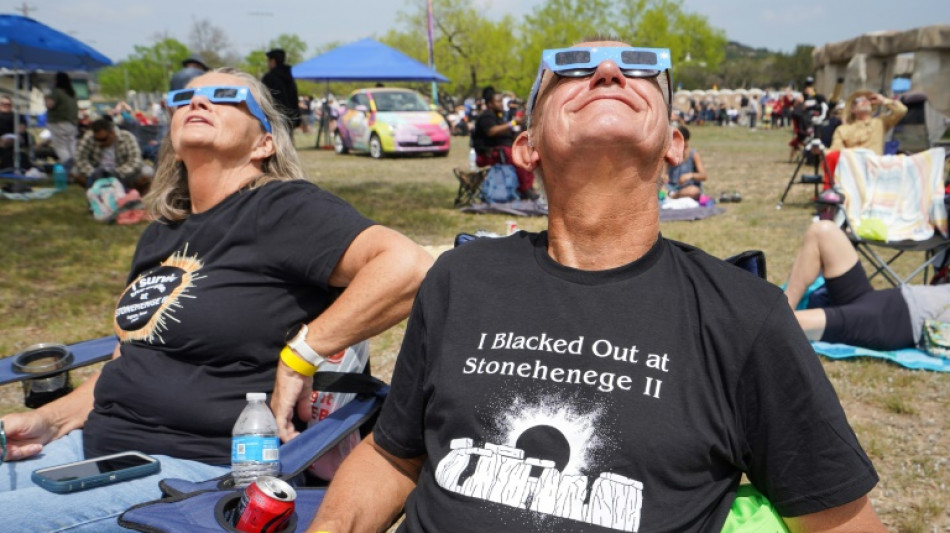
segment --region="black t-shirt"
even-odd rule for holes
[[[232,427],[245,404],[245,392],[272,392],[278,356],[290,327],[317,317],[339,292],[327,284],[331,273],[354,238],[373,223],[344,202],[307,181],[276,182],[235,193],[207,211],[173,224],[153,223],[142,234],[134,255],[128,286],[117,304],[114,329],[123,341],[121,357],[105,365],[95,388],[95,407],[84,427],[85,454],[91,456],[132,449],[219,464],[229,464]]]
[[[743,471],[784,515],[806,514],[855,500],[872,489],[878,478],[847,422],[834,391],[780,290],[695,248],[661,238],[643,258],[622,267],[593,273],[556,264],[546,253],[546,234],[520,233],[504,239],[480,239],[443,255],[420,287],[393,376],[392,388],[374,432],[378,444],[400,458],[427,455],[417,487],[408,499],[402,532],[536,531],[540,532],[663,531],[721,531]]]
[[[507,123],[502,116],[489,109],[485,109],[478,117],[472,134],[473,138],[473,146],[477,153],[484,153],[496,147],[512,146],[515,136],[510,129],[501,135],[489,136],[488,132],[491,128]]]

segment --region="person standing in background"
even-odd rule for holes
[[[170,82],[170,91],[180,90],[186,87],[191,80],[207,72],[208,68],[203,59],[196,54],[192,54],[187,58],[182,61],[182,68],[174,74]]]
[[[67,166],[70,166],[75,155],[77,134],[78,110],[75,91],[72,85],[70,77],[64,72],[56,72],[53,89],[45,99],[47,110],[47,126],[52,135],[52,145],[60,162]]]
[[[292,136],[294,129],[300,125],[300,113],[298,101],[298,93],[295,80],[292,75],[290,66],[285,64],[286,54],[284,50],[278,48],[270,50],[266,54],[269,71],[263,76],[262,81],[271,93],[285,119]]]

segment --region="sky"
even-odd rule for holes
[[[397,12],[410,10],[412,5],[424,5],[426,0],[350,0],[331,2],[324,0],[282,0],[267,2],[260,0],[0,0],[0,12],[21,14],[24,5],[32,18],[83,41],[117,62],[132,54],[134,45],[150,45],[155,34],[166,34],[186,44],[194,20],[207,20],[226,31],[235,50],[242,57],[282,33],[297,34],[313,51],[316,46],[336,41],[350,42],[366,37],[380,36],[397,25]],[[685,11],[705,15],[711,25],[725,31],[728,39],[751,47],[790,52],[799,44],[820,45],[849,39],[871,31],[902,30],[936,24],[950,24],[950,14],[946,9],[947,0],[908,0],[884,3],[867,0],[793,0],[785,2],[766,2],[750,0],[683,0]],[[498,19],[507,13],[519,18],[529,13],[544,0],[471,0],[474,6],[482,8],[488,18]]]

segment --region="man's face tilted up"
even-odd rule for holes
[[[607,41],[582,43],[570,48],[545,51],[535,88],[528,102],[531,124],[526,140],[534,150],[535,167],[542,157],[556,161],[566,157],[596,157],[600,155],[621,161],[628,156],[648,161],[664,158],[675,165],[682,156],[682,139],[676,129],[669,125],[669,52],[664,49],[635,48],[620,42]]]

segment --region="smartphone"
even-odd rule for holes
[[[137,451],[128,451],[46,468],[38,469],[33,472],[31,477],[34,483],[52,492],[59,493],[68,493],[119,482],[160,472],[160,462],[153,457]]]

